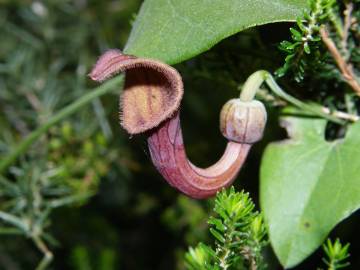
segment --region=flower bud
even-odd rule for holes
[[[240,143],[252,144],[262,139],[264,129],[266,124],[267,116],[266,110],[262,102],[256,100],[248,101],[244,102],[239,99],[231,99],[224,105],[221,111],[220,116],[220,129],[224,137],[231,141],[234,141]]]

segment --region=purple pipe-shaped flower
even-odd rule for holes
[[[233,182],[242,166],[253,143],[261,139],[266,119],[266,112],[264,106],[259,101],[243,102],[238,99],[234,99],[225,104],[220,115],[222,133],[229,141],[223,155],[219,161],[206,169],[198,168],[188,160],[183,141],[179,115],[179,108],[183,93],[183,83],[180,75],[174,68],[156,60],[141,58],[123,54],[117,50],[110,50],[101,56],[90,74],[91,78],[96,81],[103,81],[120,72],[125,72],[125,87],[120,99],[120,124],[131,134],[144,133],[148,135],[148,145],[153,163],[169,184],[189,196],[195,198],[208,198],[224,187],[228,186]]]

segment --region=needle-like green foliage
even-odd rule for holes
[[[277,70],[277,74],[280,78],[290,71],[294,72],[294,78],[297,82],[303,80],[305,71],[308,65],[317,63],[318,65],[323,59],[319,50],[321,46],[321,39],[319,35],[320,25],[329,18],[329,14],[333,13],[332,9],[337,0],[310,0],[309,3],[310,7],[310,11],[304,11],[303,16],[297,19],[296,27],[290,29],[292,41],[281,41],[279,48],[287,54],[286,56],[284,65]]]
[[[358,27],[359,14],[358,7],[359,1],[313,0],[309,0],[310,10],[304,11],[303,16],[298,18],[295,27],[290,28],[291,36],[291,40],[281,42],[279,48],[285,52],[285,62],[283,66],[277,70],[276,74],[280,77],[288,74],[294,77],[295,81],[299,82],[303,80],[306,75],[314,74],[318,77],[330,79],[337,78],[340,82],[342,79],[341,72],[337,72],[336,60],[334,61],[324,45],[320,33],[321,27],[326,27],[329,32],[331,38],[339,49],[340,53],[346,62],[350,62],[355,67],[359,61],[358,33],[359,33]]]
[[[334,243],[329,239],[323,244],[323,249],[327,257],[322,259],[328,267],[328,270],[335,270],[344,268],[350,265],[351,264],[347,261],[350,255],[349,252],[349,243],[345,244],[347,245],[342,245],[339,239],[336,239]]]
[[[260,269],[264,267],[262,260],[261,250],[267,244],[266,235],[266,230],[261,213],[254,210],[255,206],[248,194],[243,191],[239,192],[235,191],[234,186],[228,190],[224,190],[218,193],[216,197],[214,210],[216,215],[209,218],[208,222],[210,225],[210,232],[215,239],[215,249],[200,242],[196,248],[190,248],[187,254],[185,255],[187,268],[192,270],[203,269]]]
[[[14,159],[8,157],[15,153],[33,131],[40,130],[64,108],[85,96],[93,93],[86,76],[100,51],[108,47],[103,28],[90,27],[95,15],[96,6],[66,1],[33,1],[29,3],[22,1],[2,1],[0,11],[0,134],[0,164],[6,164],[0,174],[0,233],[3,237],[0,246],[10,246],[3,240],[10,235],[22,236],[36,246],[42,259],[36,256],[28,263],[34,265],[40,260],[36,269],[46,269],[52,260],[57,236],[53,236],[50,228],[54,210],[67,206],[77,207],[87,202],[91,195],[96,194],[101,178],[107,175],[117,157],[116,150],[111,150],[109,143],[113,133],[107,117],[110,107],[97,97],[90,98],[85,106],[78,106],[71,118],[58,117],[57,125],[52,125],[43,132],[16,154]],[[21,245],[17,243],[17,251],[22,254]],[[117,103],[111,103],[112,108],[115,112]],[[16,257],[15,261],[24,262]]]

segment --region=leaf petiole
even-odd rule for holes
[[[286,93],[276,82],[271,74],[267,71],[263,70],[259,70],[250,75],[245,83],[242,91],[239,98],[243,101],[249,101],[253,99],[262,84],[266,83],[270,90],[278,96],[293,105],[301,109],[312,113],[320,117],[328,120],[335,123],[342,125],[346,124],[347,120],[346,122],[344,119],[352,121],[356,121],[360,118],[354,115],[349,115],[343,112],[333,112],[326,108],[319,106],[315,106],[305,103]]]

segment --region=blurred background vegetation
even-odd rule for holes
[[[118,90],[93,102],[49,131],[0,178],[0,210],[19,218],[31,227],[26,233],[5,222],[0,225],[0,270],[35,269],[43,257],[37,235],[54,255],[50,269],[104,270],[117,269],[184,269],[184,254],[188,246],[209,239],[206,221],[213,205],[213,200],[198,201],[187,198],[168,186],[151,164],[145,138],[140,136],[130,137],[118,126]],[[101,52],[109,48],[122,48],[126,42],[135,15],[140,5],[141,0],[52,0],[42,1],[20,0],[0,0],[0,158],[10,151],[31,131],[45,122],[56,112],[97,85],[87,79],[87,74]],[[217,127],[220,107],[229,99],[237,96],[242,82],[255,70],[264,69],[274,71],[282,65],[282,58],[277,46],[281,40],[288,38],[288,25],[279,24],[265,26],[242,33],[224,41],[207,53],[177,66],[184,79],[186,91],[182,107],[183,128],[188,153],[193,162],[201,166],[207,166],[218,159],[226,144]],[[270,108],[270,116],[265,138],[252,151],[236,183],[237,188],[248,190],[258,206],[258,170],[262,151],[268,142],[284,138],[285,134],[277,125],[278,110]],[[355,236],[356,225],[360,220],[359,213],[349,221],[345,221],[333,234],[351,243],[352,267],[360,270],[359,235]],[[282,82],[293,95],[303,97],[312,96],[321,83],[308,78],[300,85],[285,77]],[[315,254],[297,269],[315,269],[321,256]],[[268,249],[269,269],[280,269],[275,258]],[[262,97],[269,104],[277,105],[279,101],[265,93]],[[316,97],[321,98],[317,91]]]

